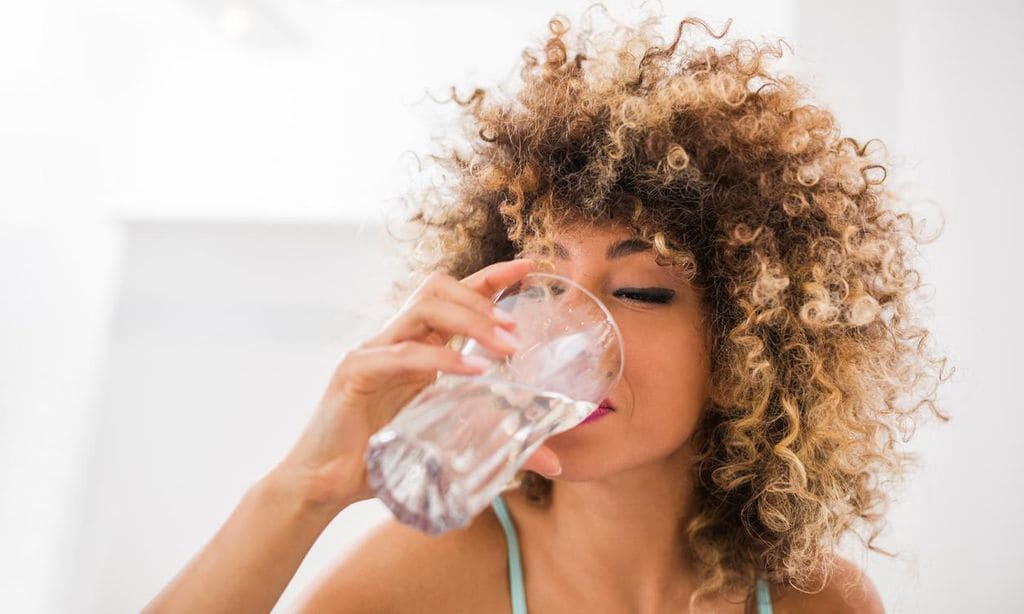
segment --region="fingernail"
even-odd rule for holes
[[[515,324],[515,321],[511,315],[507,312],[499,307],[494,307],[492,312],[495,319],[496,319],[507,324]]]
[[[562,468],[560,464],[556,467],[558,468],[553,472],[547,474],[545,475],[552,476],[557,476],[561,474],[562,472]]]
[[[508,331],[500,327],[495,327],[494,330],[495,334],[501,341],[514,348],[519,350],[519,340]]]

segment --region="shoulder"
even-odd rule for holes
[[[876,587],[864,571],[847,559],[837,557],[833,571],[824,588],[817,593],[804,593],[790,587],[772,587],[774,614],[807,614],[821,612],[827,612],[835,614],[884,614],[884,608]]]
[[[347,551],[306,590],[297,611],[350,613],[365,612],[431,612],[492,611],[496,599],[507,599],[504,537],[494,512],[487,508],[467,527],[437,536],[429,536],[390,517],[372,529]]]

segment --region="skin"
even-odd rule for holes
[[[676,529],[690,512],[690,439],[708,395],[709,373],[698,296],[678,276],[656,264],[650,250],[606,259],[605,250],[629,236],[623,228],[566,229],[558,238],[564,251],[553,269],[594,291],[611,310],[623,334],[626,359],[622,378],[608,396],[617,412],[553,437],[528,461],[524,468],[556,476],[550,508],[531,507],[516,491],[505,494],[520,536],[528,598],[532,612],[684,612],[697,579]],[[494,331],[495,326],[514,332],[515,326],[494,317],[488,296],[534,269],[529,259],[494,264],[460,281],[438,274],[428,279],[384,329],[346,354],[337,367],[308,426],[284,460],[252,486],[215,536],[144,609],[148,612],[239,612],[270,611],[322,530],[348,505],[373,497],[362,462],[367,438],[384,424],[439,371],[469,373],[480,372],[443,345],[454,333],[473,337],[500,354],[513,351]],[[469,527],[432,538],[390,519],[369,533],[306,593],[298,610],[305,612],[495,612],[510,611],[504,534],[493,512],[487,508]],[[873,614],[883,611],[873,586],[854,566],[845,564],[826,589],[812,597],[773,586],[772,595],[776,613],[824,612]],[[659,305],[622,292],[625,287],[673,290],[673,300]],[[709,605],[722,614],[744,612],[744,595],[735,595]]]
[[[558,234],[559,257],[545,270],[567,276],[596,294],[610,310],[624,336],[624,374],[608,396],[617,412],[548,439],[545,446],[559,461],[563,470],[554,479],[550,506],[531,505],[517,489],[503,493],[518,534],[529,610],[533,612],[655,613],[688,611],[688,599],[697,584],[697,572],[683,555],[686,550],[678,529],[690,513],[692,485],[687,478],[692,460],[690,440],[708,396],[710,374],[700,297],[676,270],[658,265],[650,249],[614,258],[605,257],[609,248],[631,237],[626,228],[614,226],[568,228]],[[301,612],[510,612],[505,535],[493,511],[488,508],[467,529],[429,538],[390,519],[372,531],[307,593]],[[841,560],[828,586],[811,596],[786,587],[770,587],[775,614],[796,614],[816,612],[874,614],[884,611],[871,581],[849,562]],[[755,611],[745,595],[735,594],[704,603],[707,612],[739,614]],[[644,297],[624,291],[641,289],[658,296],[674,294],[670,302],[643,302]]]
[[[275,604],[313,543],[327,526],[346,506],[372,497],[363,460],[369,436],[387,423],[414,395],[436,377],[438,371],[467,374],[480,373],[483,368],[465,363],[459,353],[444,345],[455,334],[472,337],[501,356],[515,349],[501,338],[500,331],[514,332],[515,325],[495,315],[489,297],[529,272],[534,264],[527,259],[492,264],[459,281],[441,274],[430,275],[380,332],[347,352],[336,367],[308,425],[284,459],[248,489],[245,495],[213,537],[145,608],[145,612],[268,612]],[[550,450],[537,452],[524,467],[543,472],[554,471]]]
[[[625,226],[609,225],[567,228],[558,237],[552,272],[569,277],[593,292],[608,308],[622,331],[625,359],[622,377],[608,397],[616,411],[599,420],[552,437],[545,442],[558,457],[563,471],[553,481],[550,506],[539,510],[515,491],[505,495],[519,528],[524,570],[532,571],[529,599],[538,611],[575,611],[602,612],[686,612],[689,597],[698,584],[698,572],[682,553],[688,551],[681,530],[692,513],[691,439],[709,397],[710,365],[701,294],[673,267],[658,265],[653,249],[613,251],[633,236]],[[778,614],[802,612],[883,612],[881,601],[870,580],[849,562],[841,559],[830,584],[813,596],[785,587],[772,587],[773,607]],[[750,611],[744,595],[728,595],[706,605],[708,610],[722,613]],[[653,302],[653,296],[672,298]]]
[[[678,553],[686,551],[679,535],[680,520],[690,515],[692,485],[688,478],[692,454],[689,442],[708,396],[710,374],[699,294],[670,267],[657,265],[652,249],[608,256],[608,249],[632,237],[625,227],[572,228],[559,235],[553,271],[583,285],[604,302],[621,329],[625,358],[622,377],[607,396],[616,410],[601,419],[549,438],[547,444],[560,460],[563,471],[554,481],[551,503],[543,523],[535,523],[527,539],[538,545],[527,553],[527,562],[547,568],[569,559],[575,564],[561,567],[561,584],[570,594],[605,604],[618,604],[622,611],[678,611],[696,584],[696,574]],[[651,298],[671,296],[667,302],[654,302]]]

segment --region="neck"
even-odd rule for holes
[[[694,487],[691,474],[692,451],[688,443],[668,457],[600,480],[582,482],[554,481],[551,503],[547,513],[550,530],[545,550],[553,566],[565,574],[565,580],[592,594],[607,594],[612,603],[628,604],[632,611],[665,611],[667,605],[689,597],[695,585],[695,577],[688,561],[684,528],[692,513]],[[558,565],[558,561],[573,561],[572,565]]]

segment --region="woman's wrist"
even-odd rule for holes
[[[312,471],[285,462],[275,467],[253,486],[252,492],[255,496],[280,506],[306,518],[321,521],[325,526],[339,513],[358,499],[341,485],[327,483],[328,479]]]

